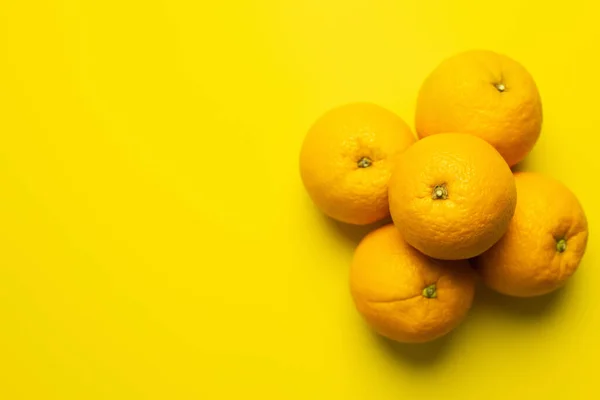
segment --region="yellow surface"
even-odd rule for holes
[[[598,399],[597,371],[600,312],[598,259],[600,215],[598,207],[598,126],[600,7],[597,2],[573,0],[559,6],[540,1],[509,0],[505,2],[364,0],[146,1],[5,0],[0,7],[0,398],[5,399],[459,399]],[[548,173],[568,183],[586,208],[591,230],[588,252],[580,269],[564,292],[544,299],[513,302],[480,290],[470,319],[450,338],[424,346],[395,346],[372,335],[355,312],[346,286],[352,250],[365,230],[345,228],[322,217],[312,206],[301,185],[297,165],[301,140],[310,123],[325,110],[346,101],[369,100],[390,108],[411,123],[419,83],[442,58],[468,48],[485,48],[503,52],[522,62],[538,81],[546,116],[541,139],[526,164],[531,169]]]

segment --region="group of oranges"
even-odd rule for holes
[[[357,103],[342,105],[325,113],[310,128],[303,143],[300,158],[301,177],[307,192],[317,207],[330,217],[349,224],[366,225],[391,217],[394,222],[369,232],[356,248],[350,272],[350,289],[356,308],[372,328],[383,336],[402,342],[425,342],[441,337],[456,327],[466,316],[473,302],[477,274],[487,286],[505,295],[529,297],[547,294],[561,287],[577,268],[586,248],[588,229],[584,211],[574,194],[560,182],[538,173],[510,171],[532,150],[540,134],[542,123],[541,99],[534,80],[523,66],[506,56],[490,51],[468,51],[446,59],[426,79],[418,94],[415,125],[419,141],[400,117],[373,103]]]

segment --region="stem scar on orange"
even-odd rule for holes
[[[382,219],[389,215],[387,191],[388,183],[396,156],[417,140],[405,122],[391,111],[370,103],[352,103],[332,109],[319,118],[307,132],[302,147],[300,157],[300,170],[303,183],[312,200],[320,210],[330,217],[343,222],[360,225],[372,223]]]

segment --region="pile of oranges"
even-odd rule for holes
[[[524,159],[536,143],[542,127],[542,107],[539,92],[531,75],[517,62],[503,55],[488,51],[467,51],[444,60],[426,79],[419,92],[415,123],[418,141],[404,121],[392,112],[371,103],[347,104],[328,111],[313,124],[304,140],[300,157],[301,176],[306,190],[317,207],[330,217],[349,224],[366,225],[390,217],[394,222],[369,232],[356,248],[350,272],[350,289],[356,308],[372,328],[383,336],[402,342],[425,342],[441,337],[456,327],[466,316],[473,302],[477,275],[489,287],[506,295],[524,297],[544,295],[561,287],[576,270],[585,251],[588,234],[587,222],[583,209],[574,194],[560,182],[539,173],[510,171],[512,167]]]

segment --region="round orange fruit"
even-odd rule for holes
[[[473,302],[475,281],[473,272],[466,260],[454,261],[435,260],[424,255],[406,243],[394,225],[389,224],[369,233],[361,242],[355,252],[351,268],[350,279],[351,292],[356,308],[372,328],[381,335],[400,342],[427,342],[445,335],[457,326],[465,317]]]
[[[522,297],[530,297],[549,293],[564,285],[566,281],[576,270],[585,251],[588,237],[588,226],[584,210],[573,193],[559,181],[537,173],[520,172],[515,175],[518,197],[516,210],[506,235],[488,251],[476,259],[474,263],[486,285],[503,294]]]
[[[326,113],[316,121],[305,136],[300,155],[300,170],[303,183],[313,202],[327,215],[337,220],[347,223],[361,225],[372,223],[389,216],[388,197],[388,184],[395,157],[417,140],[405,122],[391,111],[371,103],[352,103],[335,108]]]
[[[389,197],[391,216],[398,229],[407,242],[428,256],[445,260],[465,259],[479,255],[496,243],[506,231],[516,206],[516,188],[512,172],[501,156],[490,144],[473,135],[448,133],[427,137],[417,142],[398,157],[389,185]]]
[[[461,53],[445,60],[427,77],[420,90],[417,103],[416,116],[416,129],[419,137],[448,132],[462,132],[479,136],[494,146],[510,166],[517,164],[531,151],[540,134],[542,122],[542,108],[540,96],[534,80],[523,66],[509,57],[489,51],[478,50]]]

